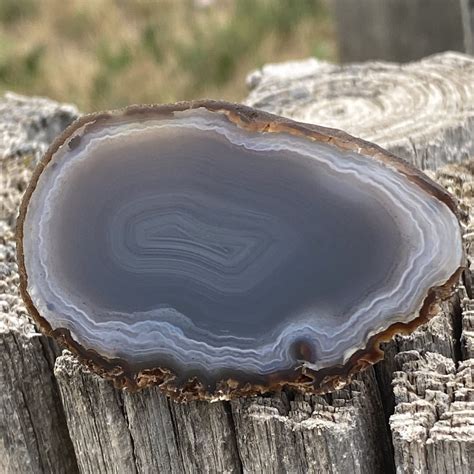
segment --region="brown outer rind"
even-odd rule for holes
[[[227,399],[276,391],[286,386],[308,393],[323,393],[333,391],[349,381],[354,374],[382,359],[384,355],[379,344],[390,340],[394,335],[411,333],[419,326],[425,323],[435,314],[436,304],[452,295],[466,262],[443,285],[429,289],[418,316],[408,323],[396,323],[380,333],[370,337],[365,348],[354,353],[345,364],[316,371],[302,366],[291,372],[269,374],[265,384],[254,384],[241,382],[235,379],[220,380],[211,392],[197,379],[190,380],[183,384],[176,384],[174,374],[166,368],[155,368],[135,371],[122,359],[106,359],[95,351],[86,349],[73,339],[68,329],[60,328],[53,330],[49,323],[39,314],[28,292],[28,277],[25,266],[23,246],[24,224],[29,202],[42,172],[57,151],[80,128],[87,125],[92,126],[111,119],[137,115],[168,116],[181,111],[200,108],[226,116],[229,121],[240,128],[248,131],[267,133],[288,133],[304,137],[310,140],[325,143],[345,151],[352,151],[369,156],[393,168],[428,193],[446,204],[459,219],[457,202],[446,190],[431,180],[422,172],[407,162],[374,144],[352,136],[340,130],[302,123],[245,106],[221,101],[200,100],[161,105],[137,105],[114,111],[85,115],[75,121],[60,135],[55,139],[36,168],[21,203],[17,226],[16,238],[21,294],[29,312],[45,334],[58,340],[61,346],[73,352],[81,362],[100,375],[113,380],[117,387],[137,390],[150,385],[159,385],[163,392],[178,401]],[[72,139],[68,145],[74,146]]]

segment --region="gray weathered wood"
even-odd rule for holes
[[[55,373],[58,380],[62,399],[66,401],[72,400],[74,404],[74,410],[66,402],[65,409],[67,423],[76,454],[80,472],[118,473],[122,472],[133,473],[137,472],[131,436],[123,410],[123,404],[120,393],[107,383],[98,377],[91,377],[87,371],[83,369],[77,360],[71,357],[59,357],[56,362]]]
[[[433,53],[450,50],[465,51],[464,46],[463,24],[460,0],[332,0],[334,15],[336,22],[340,59],[345,62],[373,60],[386,60],[402,62],[418,59]]]
[[[392,467],[391,450],[387,428],[384,421],[383,410],[373,370],[367,370],[347,387],[324,397],[318,396],[278,396],[246,400],[238,400],[232,403],[240,452],[245,472],[339,472],[343,473],[390,472]]]
[[[43,153],[49,141],[72,120],[77,116],[76,110],[72,107],[41,99],[26,98],[10,95],[0,101],[0,282],[0,473],[45,472],[64,472],[73,473],[77,471],[75,457],[52,370],[55,356],[47,338],[39,334],[27,316],[19,294],[17,268],[15,259],[14,226],[20,200],[29,178],[33,162]]]
[[[438,339],[432,343],[427,339],[421,344],[410,344],[412,337],[404,338],[408,343],[394,357],[395,370],[392,383],[395,401],[395,412],[390,419],[397,468],[397,472],[442,473],[446,472],[471,473],[474,466],[474,385],[473,374],[474,362],[472,348],[474,334],[470,331],[472,319],[470,309],[474,303],[467,295],[466,288],[460,285],[457,296],[450,303],[442,305],[441,313],[429,323],[431,334]],[[473,161],[468,166],[458,165],[447,166],[437,172],[435,178],[461,200],[466,215],[463,221],[466,244],[471,260],[473,256],[472,231],[474,224],[474,201],[472,192],[474,188]],[[444,314],[444,324],[450,325],[444,330],[439,327],[440,318]],[[450,334],[452,338],[441,340],[441,334]]]
[[[228,403],[215,403],[197,402],[181,405],[171,402],[155,388],[139,393],[124,393],[113,388],[112,383],[86,371],[70,354],[66,353],[56,361],[55,374],[58,380],[70,431],[81,472],[153,472],[241,472],[232,419]]]
[[[185,472],[240,472],[241,464],[238,452],[233,422],[228,402],[219,402],[210,404],[205,402],[194,402],[187,404],[170,403],[171,411],[175,426],[178,443],[182,457]]]
[[[46,412],[52,413],[59,425],[67,425],[79,472],[300,472],[331,473],[428,472],[466,472],[474,470],[473,399],[472,375],[474,302],[470,300],[471,290],[460,286],[458,294],[450,301],[443,303],[434,319],[410,336],[397,338],[386,346],[387,360],[360,375],[347,387],[327,396],[303,396],[288,392],[250,399],[178,405],[168,400],[155,387],[139,393],[127,393],[114,389],[111,383],[89,372],[67,352],[55,360],[55,377],[49,371],[54,354],[41,336],[26,339],[21,351],[31,374],[40,372],[26,354],[30,351],[46,363],[40,383],[55,389],[47,407],[38,405],[31,385],[24,389],[32,393],[27,400],[30,416],[40,427]],[[436,171],[436,178],[461,199],[466,216],[463,221],[466,244],[474,249],[474,223],[471,200],[474,195],[474,164],[441,166],[446,162],[464,161],[474,153],[473,59],[463,55],[445,54],[402,67],[380,63],[342,67],[311,61],[271,66],[253,74],[248,82],[254,87],[247,102],[271,111],[322,124],[337,126],[401,152],[414,163]],[[32,167],[20,149],[24,137],[18,138],[14,126],[8,137],[9,149],[15,149],[17,158],[6,168],[5,193],[10,211],[4,222],[9,259],[14,263],[11,228],[14,223],[13,211]],[[38,448],[11,450],[3,448],[10,460],[6,472],[66,472],[57,455],[49,464],[28,464],[23,455],[38,452]],[[27,320],[18,297],[16,268],[11,266],[5,293],[2,317],[18,325]],[[13,422],[5,431],[16,447],[21,445],[21,432]],[[71,446],[65,434],[63,443],[58,443],[59,436],[49,438],[49,452],[61,452],[63,444]],[[9,365],[11,379],[18,385],[23,368],[17,363]],[[69,472],[74,472],[74,456],[69,456]],[[41,341],[42,353],[34,348],[34,341]],[[4,334],[17,331],[10,322]],[[16,416],[9,410],[7,420]],[[55,383],[59,386],[60,403]]]
[[[398,472],[442,473],[446,472],[471,474],[474,464],[473,440],[474,436],[474,408],[472,399],[474,387],[472,377],[472,360],[461,363],[457,371],[454,361],[436,353],[426,352],[422,354],[416,350],[399,353],[396,358],[402,369],[394,374],[394,390],[397,403],[395,411],[390,420],[395,450],[395,458]]]
[[[123,400],[124,414],[128,423],[134,447],[134,454],[139,472],[165,472],[182,473],[184,469],[181,454],[178,448],[178,442],[175,425],[170,409],[170,401],[155,387],[143,392],[134,394],[128,393],[123,393]]]

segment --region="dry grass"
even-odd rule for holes
[[[334,60],[335,52],[333,28],[323,0],[215,0],[206,7],[204,0],[158,0],[154,1],[108,0],[0,0],[0,91],[11,90],[22,93],[45,95],[57,100],[76,103],[85,111],[117,107],[132,103],[164,102],[201,97],[208,97],[238,100],[245,96],[245,77],[247,72],[265,63],[313,56]]]

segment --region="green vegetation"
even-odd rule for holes
[[[230,100],[239,100],[245,96],[245,76],[251,70],[265,63],[302,58],[315,55],[323,59],[334,59],[335,54],[333,29],[324,0],[196,0],[67,0],[0,0],[0,92],[11,90],[22,93],[45,95],[57,100],[76,103],[84,111],[116,107],[139,102],[163,102],[202,97],[224,98]]]

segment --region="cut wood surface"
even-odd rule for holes
[[[0,218],[0,319],[1,360],[0,425],[0,472],[12,473],[73,472],[95,473],[164,472],[263,472],[378,473],[383,472],[432,473],[465,473],[474,471],[474,304],[468,273],[452,299],[440,305],[437,316],[410,336],[397,338],[385,346],[386,360],[361,374],[347,387],[326,396],[303,396],[287,391],[269,396],[208,403],[177,404],[165,398],[156,387],[132,394],[114,389],[111,383],[91,373],[67,352],[56,358],[57,348],[35,330],[19,297],[13,237],[17,208],[33,166],[53,136],[78,114],[74,107],[43,100],[9,95],[0,100],[1,211]],[[268,66],[250,76],[249,83],[253,88],[247,102],[261,108],[303,120],[341,128],[385,146],[426,169],[461,201],[463,213],[462,224],[468,251],[474,240],[474,163],[468,160],[474,156],[474,61],[466,55],[443,54],[404,66],[374,63],[341,67],[313,61]]]
[[[269,65],[250,74],[247,81],[251,91],[245,103],[255,107],[302,121],[342,129],[353,135],[379,144],[423,169],[436,169],[444,164],[466,160],[474,156],[474,142],[472,133],[474,122],[474,58],[460,53],[444,53],[429,57],[421,61],[403,65],[379,62],[339,66],[311,59],[304,61]]]

